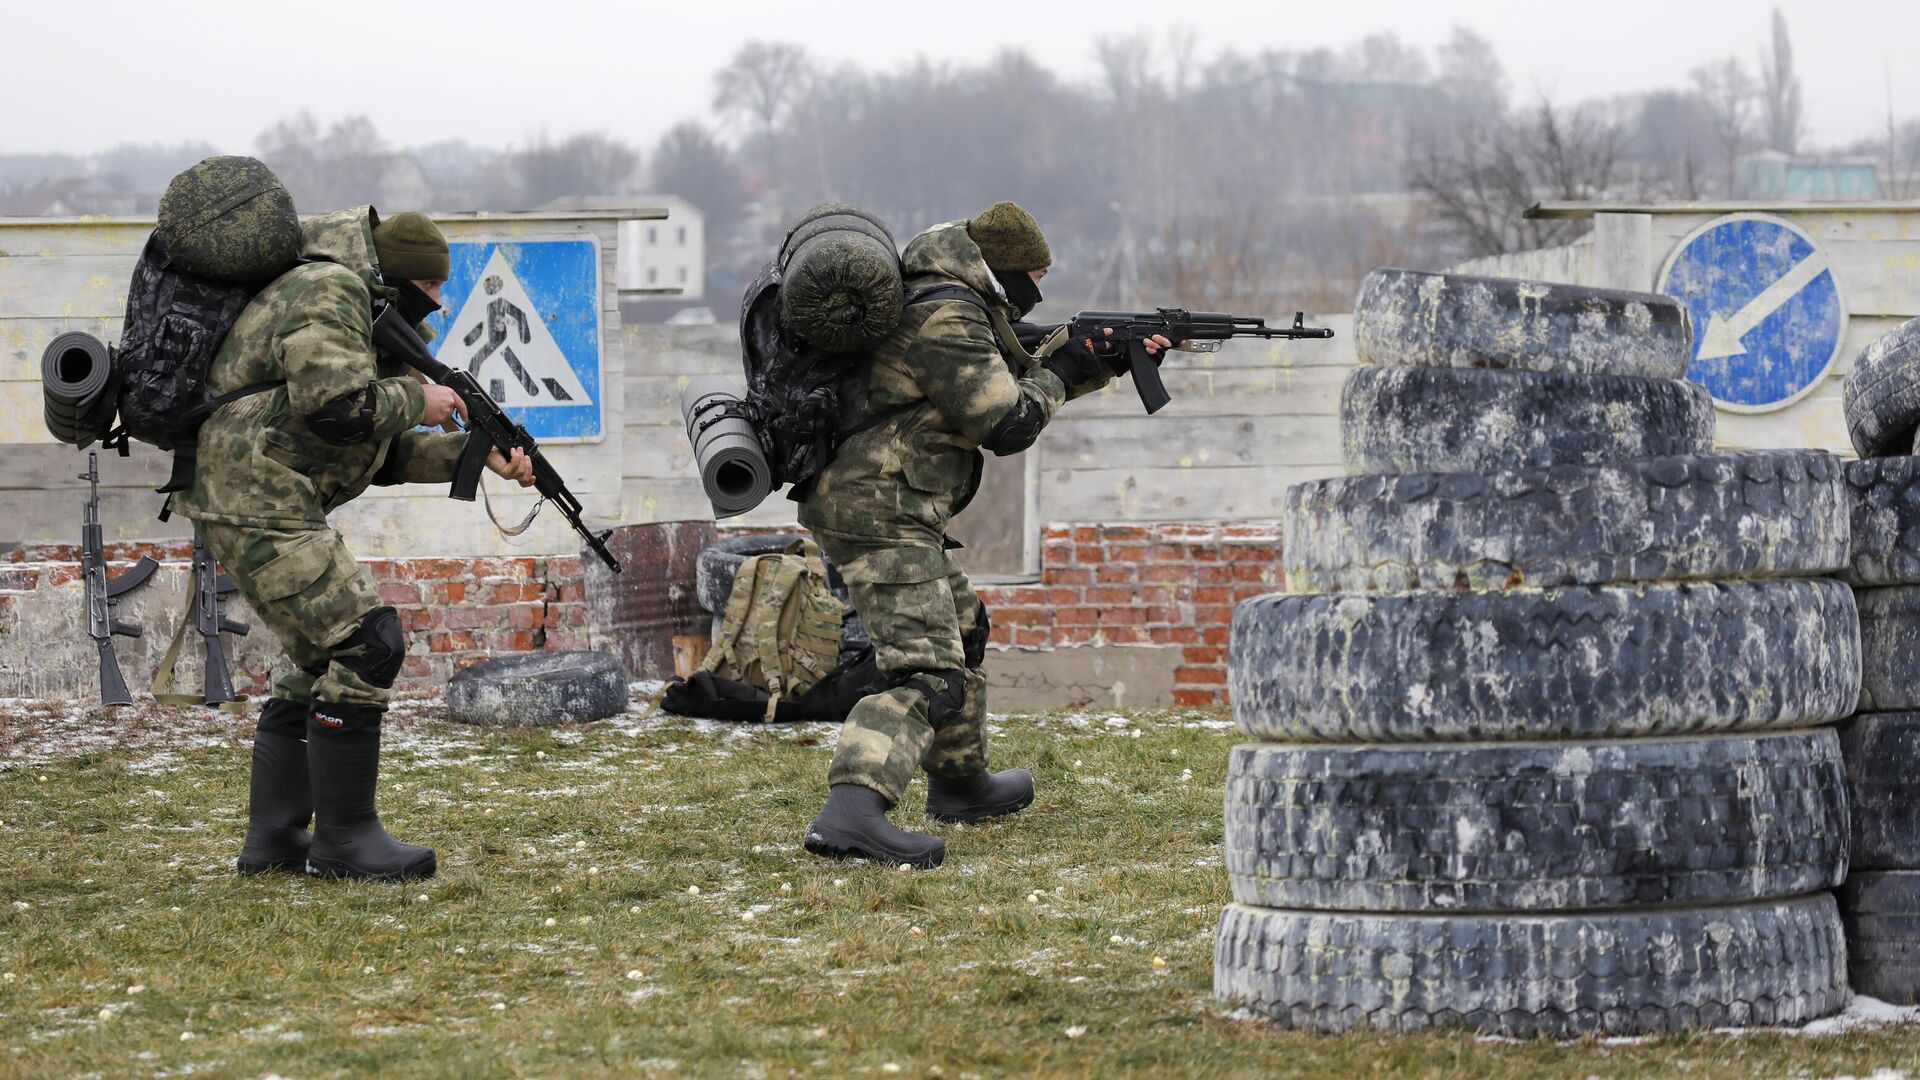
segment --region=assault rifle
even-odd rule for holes
[[[161,662],[154,681],[154,699],[161,704],[201,704],[211,707],[226,707],[231,711],[243,709],[245,700],[234,692],[229,665],[219,635],[224,632],[244,636],[250,632],[250,625],[226,618],[220,605],[238,588],[232,579],[220,571],[200,532],[196,530],[192,558],[192,579],[186,609]],[[204,647],[203,690],[200,695],[172,692],[175,666],[189,619],[202,639]]]
[[[1192,312],[1182,309],[1161,308],[1154,312],[1081,311],[1068,323],[1073,338],[1091,337],[1096,343],[1108,342],[1125,347],[1124,368],[1117,356],[1113,365],[1116,374],[1131,374],[1140,399],[1149,415],[1156,412],[1171,400],[1157,369],[1161,358],[1148,356],[1144,344],[1154,335],[1161,335],[1185,351],[1215,353],[1223,340],[1239,337],[1278,339],[1326,339],[1335,336],[1331,328],[1305,326],[1303,313],[1298,313],[1291,326],[1269,327],[1263,318],[1208,312]]]
[[[139,625],[117,620],[112,613],[118,598],[146,583],[158,568],[158,563],[144,555],[133,568],[110,580],[106,574],[102,527],[99,518],[97,453],[89,452],[89,472],[77,477],[90,482],[90,496],[84,508],[81,550],[88,632],[98,646],[101,699],[105,705],[130,705],[132,699],[124,681],[112,643],[114,635],[140,638],[143,630]]]
[[[498,449],[505,457],[514,449],[522,450],[533,466],[535,488],[544,500],[555,505],[586,544],[614,572],[620,572],[622,566],[605,544],[611,529],[595,535],[582,521],[582,505],[538,447],[537,441],[505,412],[468,372],[439,362],[431,353],[395,303],[382,304],[374,319],[372,338],[376,346],[396,356],[435,382],[454,390],[466,405],[468,438],[456,467],[450,497],[472,502],[490,450]]]
[[[203,539],[196,533],[193,555],[194,618],[196,631],[201,635],[204,645],[204,704],[216,705],[237,700],[232,685],[229,667],[219,635],[223,632],[244,636],[250,632],[249,625],[226,617],[222,611],[222,602],[239,588],[229,576],[220,572]]]

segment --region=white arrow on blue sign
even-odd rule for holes
[[[445,308],[427,321],[437,335],[430,346],[442,362],[468,370],[511,416],[542,442],[593,441],[603,436],[599,250],[593,238],[450,243],[451,272],[442,294]]]
[[[1690,309],[1696,344],[1687,377],[1709,389],[1718,406],[1734,412],[1765,412],[1784,408],[1815,390],[1826,378],[1842,348],[1848,321],[1844,300],[1825,256],[1810,236],[1790,222],[1765,214],[1736,214],[1714,220],[1696,230],[1678,245],[1662,272],[1657,291],[1681,300]]]

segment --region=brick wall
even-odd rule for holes
[[[993,619],[993,644],[1045,648],[1082,645],[1151,645],[1180,647],[1184,664],[1176,669],[1174,699],[1185,706],[1226,702],[1225,655],[1232,609],[1241,600],[1281,589],[1280,532],[1276,522],[1050,526],[1043,531],[1041,582],[1029,585],[983,586],[978,590]]]
[[[1241,600],[1281,588],[1280,527],[1269,522],[1049,526],[1043,531],[1041,580],[1035,584],[980,586],[994,624],[992,642],[1001,647],[1040,648],[1109,645],[1162,646],[1181,650],[1173,695],[1179,704],[1202,705],[1226,702],[1225,655],[1232,609]],[[410,636],[401,686],[436,687],[456,670],[499,653],[586,648],[586,607],[580,563],[575,557],[366,559],[379,596],[398,610]],[[0,626],[6,625],[14,594],[78,579],[77,551],[70,545],[43,545],[12,551],[0,565]],[[182,542],[112,544],[106,551],[116,573],[142,555],[184,564],[191,547]],[[265,688],[262,673],[244,672],[235,677],[252,679],[255,690]]]
[[[455,671],[501,653],[587,648],[585,588],[578,557],[522,557],[382,559],[363,560],[382,600],[395,607],[410,635],[400,686],[439,687]],[[0,564],[0,627],[7,625],[16,594],[75,581],[81,576],[76,545],[36,545],[10,552]],[[190,542],[141,542],[106,545],[111,574],[118,574],[143,555],[165,563],[190,563]],[[268,686],[265,672],[235,671],[243,690],[262,691]]]

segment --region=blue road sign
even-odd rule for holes
[[[536,439],[559,442],[597,440],[603,436],[603,380],[600,321],[599,248],[593,239],[451,242],[451,273],[442,294],[445,312],[427,320],[437,335],[431,346],[441,362],[468,370]]]
[[[1826,256],[1807,234],[1789,222],[1763,214],[1737,214],[1711,221],[1681,241],[1662,272],[1657,291],[1680,299],[1691,311],[1696,346],[1686,377],[1707,387],[1720,407],[1739,412],[1766,412],[1786,407],[1814,390],[1825,380],[1842,347],[1849,317]]]

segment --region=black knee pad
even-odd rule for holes
[[[905,686],[918,692],[928,701],[928,724],[937,731],[943,726],[949,714],[959,710],[965,703],[965,675],[960,669],[912,672],[893,683],[896,687]]]
[[[962,638],[964,660],[967,668],[978,669],[983,665],[991,631],[991,625],[987,611],[982,603],[977,609],[977,618],[975,624]]]
[[[332,660],[351,671],[373,686],[383,689],[390,688],[397,678],[406,655],[405,632],[395,609],[384,605],[368,612],[355,632],[332,651]]]
[[[316,701],[308,715],[307,731],[310,738],[317,734],[340,734],[379,731],[385,710],[383,706],[355,705]]]

